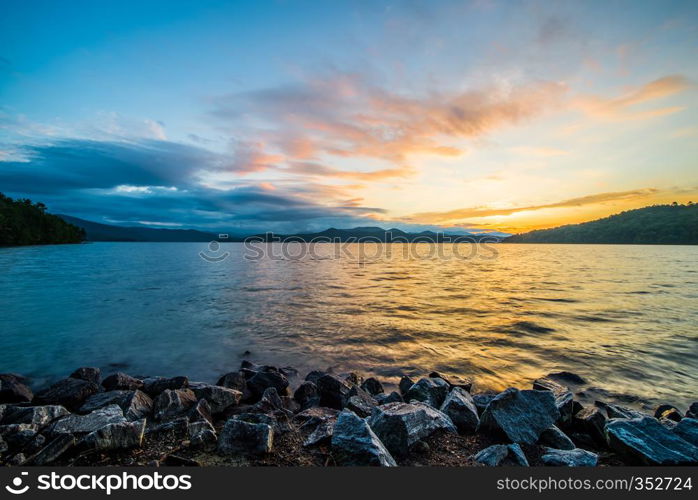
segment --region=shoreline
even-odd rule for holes
[[[338,374],[316,370],[301,375],[294,368],[260,365],[244,360],[238,371],[223,374],[215,385],[191,381],[185,376],[172,377],[132,376],[118,372],[103,378],[99,369],[84,367],[34,394],[21,375],[0,374],[0,460],[5,466],[36,465],[174,465],[205,466],[220,465],[333,466],[337,465],[432,466],[541,465],[593,466],[698,464],[698,403],[692,403],[688,409],[662,405],[649,413],[598,400],[582,404],[572,390],[586,381],[570,372],[553,373],[534,381],[531,389],[510,388],[498,393],[472,393],[472,380],[429,373],[418,379],[402,378],[396,391],[387,390],[380,380],[355,373]]]

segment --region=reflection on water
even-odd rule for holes
[[[388,378],[434,370],[475,377],[478,389],[524,386],[533,378],[557,369],[575,371],[606,390],[684,405],[694,399],[698,368],[698,248],[669,246],[497,245],[498,258],[436,258],[406,259],[400,251],[358,262],[345,258],[335,259],[333,245],[318,245],[314,259],[245,261],[241,243],[221,245],[231,256],[220,263],[207,263],[197,255],[207,246],[199,243],[97,243],[84,245],[0,249],[0,369],[32,376],[36,385],[65,374],[89,362],[106,370],[123,369],[134,374],[188,375],[207,381],[238,366],[243,352],[249,350],[253,360],[309,370],[315,368],[356,369]],[[442,245],[448,257],[451,245]]]

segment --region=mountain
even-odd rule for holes
[[[33,203],[28,199],[22,199],[14,200],[0,193],[0,246],[5,246],[75,243],[80,243],[86,235],[83,230],[66,222],[59,217],[46,212],[46,206],[41,203]]]
[[[60,218],[67,222],[83,229],[86,234],[86,240],[91,241],[116,241],[139,242],[207,242],[218,239],[218,235],[190,229],[167,229],[140,227],[117,226],[98,223],[66,215],[59,215]]]
[[[698,244],[698,205],[690,202],[686,205],[676,204],[650,206],[621,213],[586,223],[568,225],[514,235],[503,240],[504,243],[578,243],[601,244]]]
[[[450,234],[425,231],[418,233],[409,233],[396,228],[386,229],[378,227],[358,227],[351,229],[342,229],[330,228],[321,232],[284,235],[270,233],[254,235],[254,237],[267,241],[273,241],[293,239],[300,241],[326,241],[351,242],[359,240],[367,242],[375,241],[384,242],[452,242],[494,241],[498,242],[502,238],[487,234]]]

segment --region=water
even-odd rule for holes
[[[354,369],[394,381],[399,374],[421,375],[431,370],[474,377],[478,389],[499,389],[509,386],[527,387],[531,380],[551,371],[568,370],[584,375],[592,385],[614,393],[638,395],[647,402],[668,402],[683,406],[698,398],[698,247],[673,246],[533,245],[496,245],[496,252],[465,260],[450,257],[454,248],[442,244],[446,257],[407,258],[404,245],[393,245],[390,256],[378,247],[368,248],[364,259],[333,258],[337,245],[319,245],[313,258],[245,260],[242,244],[224,244],[217,254],[231,253],[223,262],[209,263],[198,257],[205,243],[95,243],[91,244],[0,249],[0,371],[23,373],[38,387],[84,365],[100,366],[106,372],[121,370],[134,374],[183,375],[212,382],[221,374],[237,368],[246,350],[250,359],[271,364],[296,366],[302,372],[317,368]]]

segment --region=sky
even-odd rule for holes
[[[365,226],[480,232],[517,232],[585,221],[652,204],[698,200],[698,2],[692,1],[331,1],[70,1],[3,0],[0,4],[0,192],[45,203],[50,211],[110,224],[248,232],[293,232]]]

